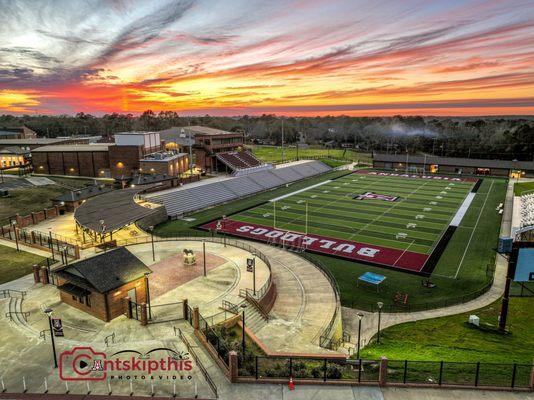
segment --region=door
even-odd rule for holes
[[[137,304],[136,291],[136,289],[134,288],[128,291],[128,296],[132,302]]]

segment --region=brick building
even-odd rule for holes
[[[188,170],[189,166],[189,157],[186,153],[166,152],[160,152],[147,155],[140,162],[140,166],[139,171],[145,174],[161,174],[169,176],[178,176]]]
[[[24,125],[20,127],[0,128],[0,139],[24,139],[37,138],[37,133]]]
[[[134,255],[127,248],[121,247],[93,257],[87,258],[54,271],[61,301],[107,322],[125,313],[125,298],[129,297],[133,303],[149,303],[148,295],[149,289],[148,276],[152,271],[147,267]]]
[[[98,177],[110,177],[110,158],[109,151],[110,145],[106,144],[86,144],[84,145],[56,145],[39,147],[31,151],[34,169],[35,173],[42,174],[79,176]]]
[[[196,167],[207,171],[224,171],[226,167],[220,164],[217,158],[217,154],[223,152],[236,151],[240,149],[244,146],[244,132],[231,132],[203,126],[186,126],[171,128],[160,132],[161,136],[165,143],[170,148],[178,148],[182,152],[189,153],[191,144],[193,146],[194,156],[194,162]]]

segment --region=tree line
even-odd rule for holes
[[[80,135],[94,135],[111,136],[115,133],[136,130],[157,131],[179,126],[200,125],[231,131],[244,131],[251,140],[266,144],[281,145],[283,132],[285,144],[291,145],[297,143],[300,132],[309,144],[321,144],[334,147],[351,146],[366,152],[376,151],[392,153],[411,153],[424,152],[437,155],[480,158],[534,160],[534,117],[406,117],[402,116],[386,117],[360,117],[338,116],[310,117],[281,117],[269,114],[258,116],[225,117],[211,116],[182,116],[172,111],[155,112],[148,110],[140,115],[114,113],[97,116],[81,112],[74,116],[62,115],[0,115],[0,128],[25,125],[37,132],[40,137],[54,137]]]

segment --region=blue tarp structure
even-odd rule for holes
[[[370,272],[366,272],[358,278],[358,281],[362,281],[368,283],[375,285],[376,285],[377,289],[377,293],[378,291],[379,286],[386,278],[386,277],[382,275],[377,274]],[[357,287],[358,285],[359,287],[359,282],[358,283]]]

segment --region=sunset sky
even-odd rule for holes
[[[36,1],[0,0],[0,113],[56,114],[130,112],[173,110],[182,115],[234,115],[272,113],[288,115],[481,115],[534,114],[534,1],[374,0],[268,0],[98,1]]]

